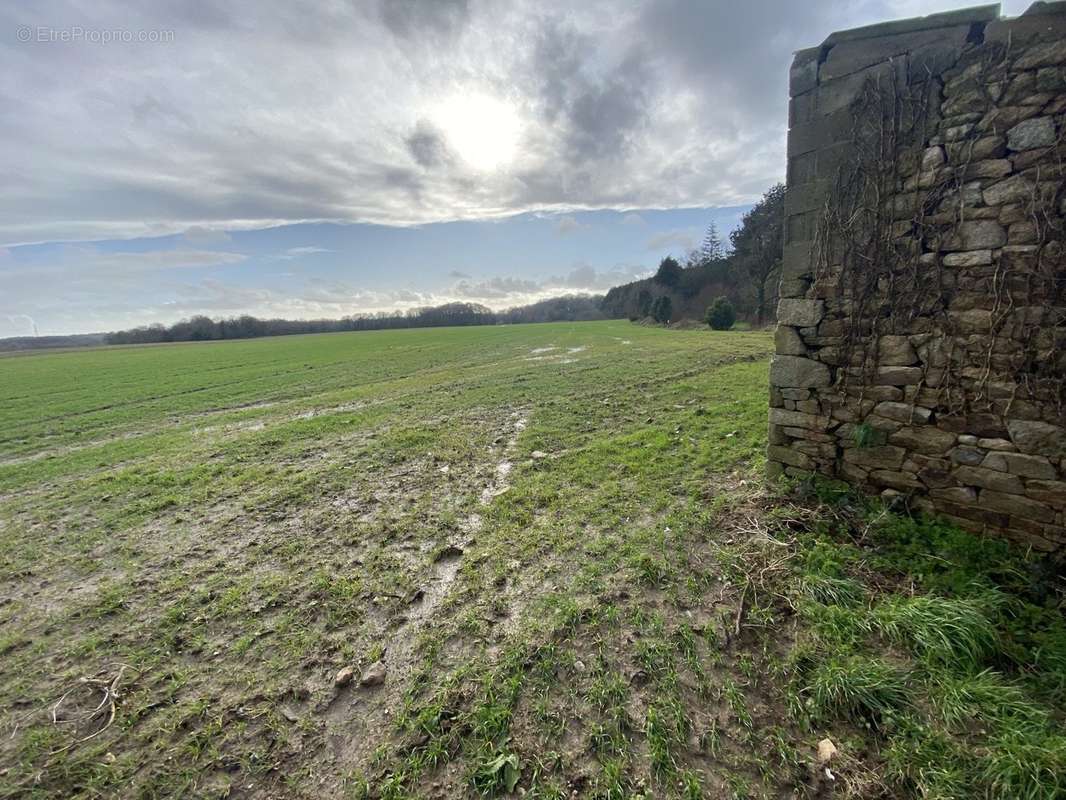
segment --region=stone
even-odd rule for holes
[[[978,503],[981,507],[1023,518],[1043,522],[1053,522],[1055,517],[1054,512],[1043,504],[1033,499],[1012,494],[1008,494],[986,489],[980,492]]]
[[[922,369],[918,367],[894,366],[878,367],[874,380],[875,384],[898,386],[914,385],[921,381],[923,374]]]
[[[987,136],[977,139],[971,139],[946,145],[950,161],[954,164],[960,164],[980,160],[1001,158],[1006,152],[1005,142],[1002,136]]]
[[[905,491],[923,489],[924,485],[920,482],[914,474],[908,472],[887,470],[872,470],[869,475],[869,480],[873,483],[880,486],[884,486]]]
[[[1008,451],[1012,452],[1016,450],[1015,446],[1008,440],[1000,438],[975,438],[974,444],[979,447],[989,450],[1000,451]],[[960,441],[963,439],[960,435]]]
[[[1023,202],[1033,197],[1036,187],[1033,183],[1019,175],[1014,175],[983,189],[984,204],[991,206],[998,206],[1010,203],[1018,203]]]
[[[980,467],[962,466],[955,470],[954,476],[962,484],[1010,494],[1022,494],[1024,490],[1021,480],[1016,476]]]
[[[801,356],[807,354],[807,349],[795,327],[779,324],[776,329],[775,334],[775,349],[778,354],[786,355]]]
[[[814,462],[809,456],[790,447],[774,445],[770,445],[767,449],[767,458],[773,461],[777,461],[784,464],[804,469],[810,469],[814,467]]]
[[[904,423],[928,423],[932,413],[930,409],[905,403],[885,401],[875,406],[873,413],[881,417]]]
[[[1035,88],[1041,92],[1061,92],[1066,89],[1066,74],[1062,69],[1048,68],[1040,68],[1036,75]],[[1048,113],[1047,108],[1044,113]]]
[[[926,149],[923,153],[921,158],[920,167],[921,171],[928,171],[935,170],[944,165],[946,160],[943,147],[939,146],[934,146]]]
[[[963,504],[973,503],[977,503],[977,494],[976,490],[970,487],[951,487],[947,488],[930,489],[929,495],[936,499],[940,499]]]
[[[982,464],[987,454],[985,451],[970,447],[964,446],[960,446],[953,449],[950,453],[951,460],[956,463],[971,466],[978,466]]]
[[[809,281],[802,279],[788,279],[782,280],[779,291],[782,298],[800,298],[805,295],[809,287]]]
[[[825,304],[823,300],[787,298],[780,300],[778,306],[778,324],[799,327],[806,327],[815,326],[824,318]]]
[[[816,415],[779,408],[771,408],[769,414],[769,421],[774,424],[818,431],[825,431],[829,424],[829,418],[823,415]]]
[[[954,503],[949,501],[942,500],[937,502],[939,510],[959,519],[950,520],[963,527],[981,532],[982,528],[974,528],[961,524],[960,520],[967,520],[1000,527],[1004,527],[1009,524],[1009,515],[986,508],[981,508],[976,505]]]
[[[896,335],[883,335],[878,340],[878,364],[885,366],[909,366],[918,363],[917,353],[906,336]]]
[[[1021,151],[1054,145],[1056,141],[1054,121],[1049,117],[1035,117],[1020,122],[1007,131],[1007,145],[1010,150]]]
[[[366,687],[372,687],[381,685],[385,682],[386,674],[386,668],[383,662],[377,661],[370,665],[363,674],[360,680],[360,685]]]
[[[982,437],[996,438],[1008,434],[1002,420],[997,414],[981,412],[962,416],[938,416],[938,427],[957,433],[967,433]]]
[[[968,164],[962,169],[962,177],[967,180],[1003,178],[1011,173],[1014,165],[1007,159],[988,159]]]
[[[1066,510],[1066,482],[1060,481],[1049,481],[1031,480],[1026,483],[1025,492],[1026,496],[1061,510]]]
[[[981,466],[987,469],[992,469],[1024,477],[1046,480],[1055,480],[1058,476],[1058,471],[1045,457],[1006,452],[991,452],[984,459]]]
[[[802,432],[798,435],[804,435],[802,429],[792,429],[779,425],[769,424],[768,440],[771,445],[787,445],[790,440],[788,430],[799,430]]]
[[[994,220],[985,220],[966,220],[958,224],[953,235],[949,237],[943,250],[982,250],[999,248],[1007,243],[1007,233],[1003,226]]]
[[[868,471],[846,461],[841,461],[837,467],[837,473],[846,480],[854,484],[861,485],[867,481],[868,475]]]
[[[1018,70],[1029,69],[1046,66],[1056,66],[1060,64],[1066,64],[1066,40],[1061,37],[1056,37],[1054,42],[1036,45],[1025,49],[1014,63],[1013,68]]]
[[[787,437],[802,439],[812,442],[821,443],[835,443],[835,438],[828,434],[797,428],[785,427],[781,429]]]
[[[1066,429],[1045,422],[1022,420],[1008,420],[1006,424],[1012,441],[1022,453],[1041,455],[1051,459],[1061,459],[1066,458]]]
[[[334,685],[338,687],[344,687],[351,683],[354,677],[354,669],[350,666],[346,666],[337,672],[334,679]]]
[[[945,254],[942,259],[943,266],[951,267],[971,267],[989,265],[992,263],[992,250],[975,250],[973,251],[954,252]]]
[[[771,362],[770,371],[770,385],[781,387],[822,387],[829,386],[831,382],[831,375],[827,366],[816,360],[788,355],[776,355]]]
[[[838,750],[832,740],[828,738],[824,738],[818,742],[817,749],[817,760],[820,765],[825,765],[829,764],[833,757],[837,754]]]
[[[898,471],[902,465],[906,452],[902,447],[889,445],[873,447],[854,447],[846,450],[843,457],[845,461],[868,468]]]
[[[905,427],[890,435],[889,442],[919,453],[930,455],[938,455],[945,454],[956,443],[956,435],[931,426],[923,426],[921,427]]]
[[[541,460],[547,457],[548,454],[546,452],[539,450],[534,450],[531,454],[531,458],[535,460]]]

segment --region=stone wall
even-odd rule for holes
[[[772,363],[768,460],[771,475],[802,477],[818,472],[887,496],[906,495],[913,507],[949,518],[965,528],[1025,541],[1045,551],[1066,547],[1066,260],[1063,255],[1066,109],[1066,3],[1037,3],[1019,18],[1002,19],[995,5],[835,33],[821,45],[797,53],[791,70],[785,239],[775,357]]]

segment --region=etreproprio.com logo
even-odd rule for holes
[[[91,28],[80,26],[59,27],[39,25],[35,26],[25,25],[17,27],[16,40],[22,43],[77,43],[100,44],[169,43],[174,41],[175,35],[174,31],[160,29],[138,30],[119,28]]]

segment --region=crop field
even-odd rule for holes
[[[668,330],[617,321],[358,333],[15,355],[0,360],[0,797],[245,798],[656,797],[1063,797],[1066,790],[1066,641],[1060,577],[1047,562],[1000,542],[979,540],[932,521],[916,521],[822,483],[771,491],[762,482],[769,333]]]

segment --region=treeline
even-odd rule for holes
[[[718,297],[727,298],[740,316],[758,325],[772,321],[782,254],[784,210],[784,185],[778,184],[769,189],[755,206],[744,215],[740,227],[730,233],[728,246],[721,239],[712,222],[701,246],[687,254],[681,261],[670,256],[663,259],[653,277],[612,288],[605,297],[602,308],[607,317],[650,318],[660,323],[684,319],[703,320],[708,308]]]
[[[98,346],[106,343],[106,334],[100,333],[86,334],[8,337],[0,339],[0,352],[11,351]]]
[[[106,344],[133,344],[240,339],[298,334],[455,326],[487,325],[542,322],[592,320],[605,318],[601,310],[602,296],[565,296],[497,312],[483,305],[459,302],[399,312],[351,315],[340,319],[303,320],[261,319],[248,315],[216,320],[201,314],[168,326],[156,324],[106,334]]]

